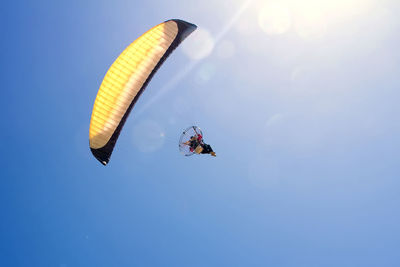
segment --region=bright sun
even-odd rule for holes
[[[264,32],[271,35],[282,34],[292,29],[301,37],[305,39],[315,39],[321,37],[326,33],[328,24],[335,24],[336,20],[345,18],[349,18],[370,8],[373,0],[287,0],[268,0],[263,3],[258,14],[258,24]]]

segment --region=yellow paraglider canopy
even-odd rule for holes
[[[185,38],[197,28],[195,25],[181,20],[174,19],[162,23],[152,28],[137,39],[126,48],[114,62],[107,72],[100,87],[94,105],[91,118],[89,133],[89,142],[91,150],[94,156],[104,165],[108,163],[112,152],[121,130],[129,113],[154,74],[169,55]]]

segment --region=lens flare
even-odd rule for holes
[[[200,60],[205,58],[211,54],[213,50],[215,45],[215,41],[213,37],[210,33],[210,32],[206,30],[203,28],[199,28],[184,44],[182,47],[183,52],[191,59],[194,60]]]

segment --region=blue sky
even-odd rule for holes
[[[279,1],[108,1],[73,1],[10,1],[3,4],[2,12],[1,109],[3,124],[1,132],[0,241],[0,266],[319,266],[400,266],[400,231],[399,201],[400,175],[399,72],[400,66],[398,0]],[[91,154],[87,143],[91,111],[98,88],[109,66],[127,45],[151,27],[170,18],[181,18],[200,27],[168,59],[148,86],[127,122],[108,165],[104,168]],[[193,124],[202,128],[205,140],[213,146],[218,157],[202,156],[184,157],[179,154],[177,144],[181,130]]]

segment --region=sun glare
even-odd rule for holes
[[[328,23],[333,25],[342,19],[351,18],[355,15],[365,12],[372,7],[372,0],[304,0],[300,1],[296,0],[270,0],[259,4],[261,5],[258,12],[258,26],[267,34],[272,35],[283,34],[292,29],[299,37],[308,40],[312,40],[320,38],[324,36],[328,29]]]
[[[262,30],[268,34],[282,34],[289,30],[291,23],[291,15],[288,6],[283,3],[276,1],[266,3],[261,9],[258,16],[258,23]]]

